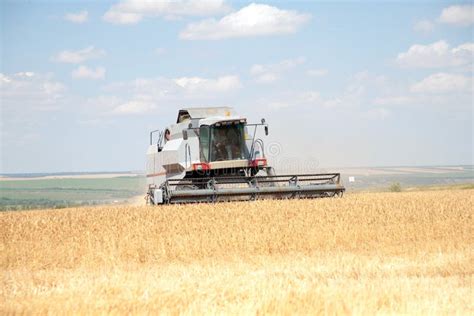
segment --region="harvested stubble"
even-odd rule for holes
[[[424,192],[354,194],[341,199],[266,201],[209,205],[203,204],[155,207],[110,206],[46,211],[10,212],[0,214],[0,243],[2,280],[0,290],[0,312],[69,313],[155,313],[219,313],[240,314],[271,313],[284,314],[351,313],[356,314],[389,313],[430,314],[473,313],[474,245],[473,223],[474,189]]]

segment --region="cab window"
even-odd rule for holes
[[[200,127],[199,139],[200,145],[200,161],[203,162],[209,162],[209,154],[210,134],[210,127],[206,125]]]

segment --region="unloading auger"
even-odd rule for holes
[[[179,111],[177,121],[163,130],[150,131],[150,143],[147,153],[147,182],[148,186],[147,201],[151,204],[161,204],[268,199],[317,198],[342,196],[345,190],[338,173],[287,175],[276,175],[273,167],[269,166],[265,155],[263,138],[257,138],[258,129],[263,127],[264,134],[268,136],[268,125],[263,118],[259,124],[247,124],[247,119],[238,115],[229,107],[217,107],[213,108],[187,108]]]

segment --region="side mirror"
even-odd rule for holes
[[[269,131],[268,130],[268,126],[267,124],[264,128],[265,131],[265,135],[268,136]]]
[[[188,139],[188,134],[187,130],[183,130],[182,132],[183,136],[183,139],[186,140]]]

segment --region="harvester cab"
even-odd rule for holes
[[[229,107],[216,107],[214,108],[187,108],[179,111],[176,123],[163,129],[150,132],[150,143],[147,153],[147,182],[148,186],[147,201],[152,204],[230,201],[235,200],[251,200],[263,198],[302,198],[336,196],[342,196],[344,189],[341,183],[339,174],[314,174],[277,176],[273,168],[268,164],[264,149],[264,140],[257,135],[268,135],[268,125],[263,118],[260,123],[250,124],[246,118],[238,115]]]

